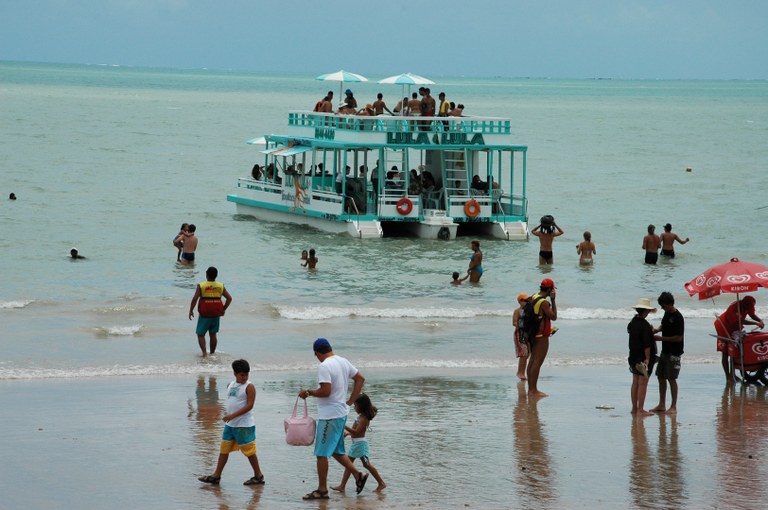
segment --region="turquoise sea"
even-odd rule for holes
[[[434,77],[435,89],[466,105],[466,115],[511,117],[517,141],[529,146],[529,208],[532,225],[544,214],[553,214],[566,233],[556,241],[554,266],[538,267],[538,243],[482,239],[486,271],[480,286],[449,286],[450,273],[467,268],[469,238],[445,243],[392,238],[370,242],[282,224],[268,224],[237,216],[226,198],[239,176],[248,174],[258,151],[245,140],[284,129],[288,110],[309,109],[327,89],[338,90],[338,82],[319,82],[312,76],[3,62],[0,66],[0,176],[0,243],[6,280],[0,293],[0,316],[4,325],[0,379],[195,372],[199,365],[192,327],[185,314],[195,285],[213,264],[235,299],[221,331],[221,352],[238,356],[256,348],[261,369],[310,368],[314,360],[298,355],[313,337],[324,335],[354,349],[356,358],[371,366],[509,366],[509,319],[517,292],[533,292],[543,276],[555,279],[558,289],[562,335],[551,362],[579,364],[622,363],[625,345],[622,325],[637,299],[671,290],[700,338],[689,338],[690,352],[701,362],[713,362],[708,329],[712,317],[731,297],[702,302],[686,297],[682,285],[706,268],[735,257],[753,261],[768,260],[768,200],[762,190],[768,189],[768,83],[763,81],[660,81],[489,79]],[[678,247],[678,257],[653,267],[642,264],[641,240],[650,222],[660,227],[668,222],[691,243]],[[178,267],[170,241],[182,222],[196,223],[201,241],[195,268]],[[591,230],[598,249],[594,268],[579,268],[575,248],[584,230]],[[371,82],[350,85],[361,102],[381,91],[392,106],[401,93],[401,87],[381,85]],[[316,247],[320,261],[318,272],[310,274],[297,263],[301,249]],[[567,332],[587,329],[601,331],[575,343]],[[73,262],[66,255],[74,245],[88,260]],[[758,312],[766,310],[758,295]]]
[[[751,507],[748,501],[724,499],[741,481],[758,480],[751,458],[765,453],[766,392],[725,390],[712,337],[712,317],[729,305],[732,295],[701,302],[686,295],[682,285],[707,268],[732,258],[768,262],[768,81],[650,81],[429,77],[470,115],[509,117],[517,142],[528,146],[529,209],[532,226],[545,214],[553,214],[566,233],[555,241],[555,265],[538,266],[538,243],[481,239],[486,271],[479,285],[450,286],[450,274],[467,269],[470,238],[446,242],[396,238],[363,240],[238,216],[226,198],[240,176],[248,174],[259,153],[246,140],[285,129],[288,111],[310,109],[325,92],[340,87],[306,75],[0,62],[0,247],[4,282],[0,291],[0,371],[1,479],[15,481],[6,499],[11,508],[93,508],[120,500],[125,508],[305,508],[299,497],[314,487],[310,452],[280,449],[282,420],[300,386],[314,384],[313,339],[324,336],[367,375],[367,386],[383,411],[374,426],[378,466],[391,482],[390,499],[338,499],[344,508],[577,508]],[[662,290],[672,291],[687,322],[680,418],[631,423],[628,413],[630,377],[626,371],[626,324],[639,297],[655,299]],[[229,379],[231,360],[249,358],[259,390],[260,453],[270,481],[263,494],[238,490],[245,462],[232,458],[232,479],[218,491],[200,491],[195,476],[208,472],[217,452],[216,378],[221,389]],[[540,386],[553,396],[531,407],[517,393],[510,319],[518,292],[533,292],[544,276],[557,282],[560,332],[553,338]],[[218,355],[202,360],[187,312],[194,288],[212,264],[235,299],[222,322]],[[648,224],[667,224],[690,243],[677,247],[677,258],[644,266],[641,243]],[[182,222],[196,223],[200,240],[195,267],[178,266],[171,241]],[[375,84],[385,73],[361,84],[346,84],[363,103],[382,92],[391,108],[402,93],[400,87]],[[575,247],[587,229],[598,247],[594,267],[579,268]],[[315,247],[320,261],[316,273],[299,266],[300,251]],[[715,459],[720,466],[713,486],[699,467]],[[74,245],[88,258],[72,262],[67,255]],[[762,289],[757,295],[759,316],[768,312]],[[670,477],[671,485],[654,485],[656,476]],[[607,413],[594,408],[606,402],[616,409]],[[653,380],[647,402],[657,397]]]

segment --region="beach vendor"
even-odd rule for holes
[[[738,380],[734,374],[728,354],[728,338],[733,338],[735,334],[739,333],[744,325],[755,325],[762,329],[764,328],[764,322],[756,315],[755,310],[756,301],[754,297],[750,296],[746,296],[740,300],[735,301],[715,320],[714,325],[717,336],[717,351],[722,353],[721,360],[724,373],[727,381]],[[752,320],[747,320],[748,315]]]
[[[217,336],[220,326],[220,317],[224,315],[232,300],[231,296],[222,283],[216,281],[218,271],[216,267],[211,266],[206,271],[206,281],[198,284],[190,305],[189,314],[189,320],[193,319],[195,306],[198,305],[198,320],[196,330],[198,341],[203,357],[207,356],[205,337],[206,331],[210,336],[210,353],[214,355],[217,345]],[[225,301],[221,302],[223,297]]]

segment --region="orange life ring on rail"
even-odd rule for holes
[[[396,203],[396,209],[398,213],[404,216],[410,214],[413,209],[413,204],[411,200],[407,197],[403,197]]]
[[[479,215],[481,211],[480,204],[476,200],[472,199],[465,203],[464,210],[465,214],[469,217],[473,218]]]

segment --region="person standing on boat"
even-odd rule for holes
[[[397,114],[404,116],[409,116],[408,110],[409,112],[408,106],[409,100],[407,96],[406,96],[396,105],[393,111]]]
[[[198,341],[203,357],[207,356],[205,340],[205,334],[208,333],[210,338],[210,354],[214,354],[217,346],[217,334],[220,328],[220,317],[224,316],[226,309],[231,305],[232,297],[223,284],[217,281],[218,271],[216,267],[211,266],[206,271],[206,281],[198,284],[190,305],[189,314],[189,320],[193,320],[195,306],[198,305],[198,320],[196,330]],[[222,296],[225,301],[222,303]]]
[[[685,244],[690,241],[687,237],[684,241],[676,234],[672,232],[672,225],[668,222],[664,227],[664,232],[659,236],[661,240],[661,254],[666,257],[673,258],[675,257],[674,246],[674,242],[676,241],[681,244]]]
[[[393,112],[388,109],[385,102],[383,100],[383,94],[378,92],[377,96],[377,100],[373,104],[373,108],[376,115],[382,115],[386,110],[390,115],[394,115]]]
[[[658,260],[658,252],[661,245],[661,237],[655,234],[655,225],[651,224],[647,228],[647,234],[643,239],[642,247],[645,251],[645,263],[655,265]]]
[[[556,287],[552,279],[546,278],[541,281],[539,292],[529,298],[534,304],[534,312],[540,319],[539,329],[530,346],[530,353],[527,370],[528,386],[528,396],[538,398],[544,397],[548,395],[540,391],[537,386],[540,370],[547,355],[549,346],[549,338],[553,332],[552,321],[557,320]],[[537,299],[541,296],[545,299]]]
[[[540,243],[539,260],[539,265],[549,264],[553,264],[553,242],[554,238],[563,235],[564,231],[557,225],[554,219],[551,215],[547,215],[541,218],[541,223],[532,230],[531,234],[539,238]]]
[[[356,100],[353,95],[352,89],[346,89],[345,94],[345,101],[343,105],[341,105],[337,111],[337,113],[342,114],[353,114],[357,111],[358,105]]]
[[[469,281],[472,283],[478,283],[483,273],[482,260],[483,262],[483,255],[480,249],[480,240],[474,240],[469,244],[474,254],[470,257],[469,268],[468,266]]]

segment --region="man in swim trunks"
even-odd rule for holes
[[[646,251],[645,258],[645,263],[655,265],[658,260],[658,251],[661,245],[661,240],[659,236],[655,234],[655,225],[651,224],[647,227],[648,234],[643,238],[642,249]]]
[[[531,234],[539,238],[540,242],[539,261],[539,265],[549,264],[553,264],[553,242],[554,238],[563,235],[564,231],[552,220],[551,224],[547,225],[540,224],[531,231]]]
[[[671,232],[672,228],[672,224],[668,223],[664,226],[664,233],[660,234],[660,238],[662,243],[661,248],[661,254],[666,257],[673,258],[675,257],[674,246],[674,242],[676,241],[681,244],[685,244],[689,241],[689,237],[682,241],[677,234]]]
[[[195,258],[195,251],[198,244],[198,239],[195,234],[196,227],[193,223],[188,226],[187,232],[179,235],[176,239],[183,238],[183,250],[179,261],[183,264],[190,264],[194,262]]]
[[[203,357],[207,356],[205,337],[206,331],[210,336],[210,354],[214,354],[217,346],[217,335],[220,328],[220,317],[224,316],[226,309],[231,305],[232,297],[223,284],[217,281],[218,271],[216,267],[211,266],[206,271],[206,281],[198,284],[190,305],[189,314],[189,320],[193,320],[196,304],[198,309],[198,319],[196,330],[198,341]]]
[[[327,485],[328,458],[332,457],[351,473],[356,482],[357,493],[362,492],[368,476],[357,470],[346,454],[344,444],[344,433],[349,407],[361,394],[365,378],[348,360],[340,356],[335,355],[328,340],[324,338],[318,338],[313,345],[314,354],[319,363],[317,374],[319,387],[314,389],[301,389],[297,397],[304,399],[310,396],[317,398],[318,416],[314,450],[318,479],[318,488],[303,496],[303,500],[329,500]],[[346,398],[349,380],[353,380],[353,388],[349,398]]]

